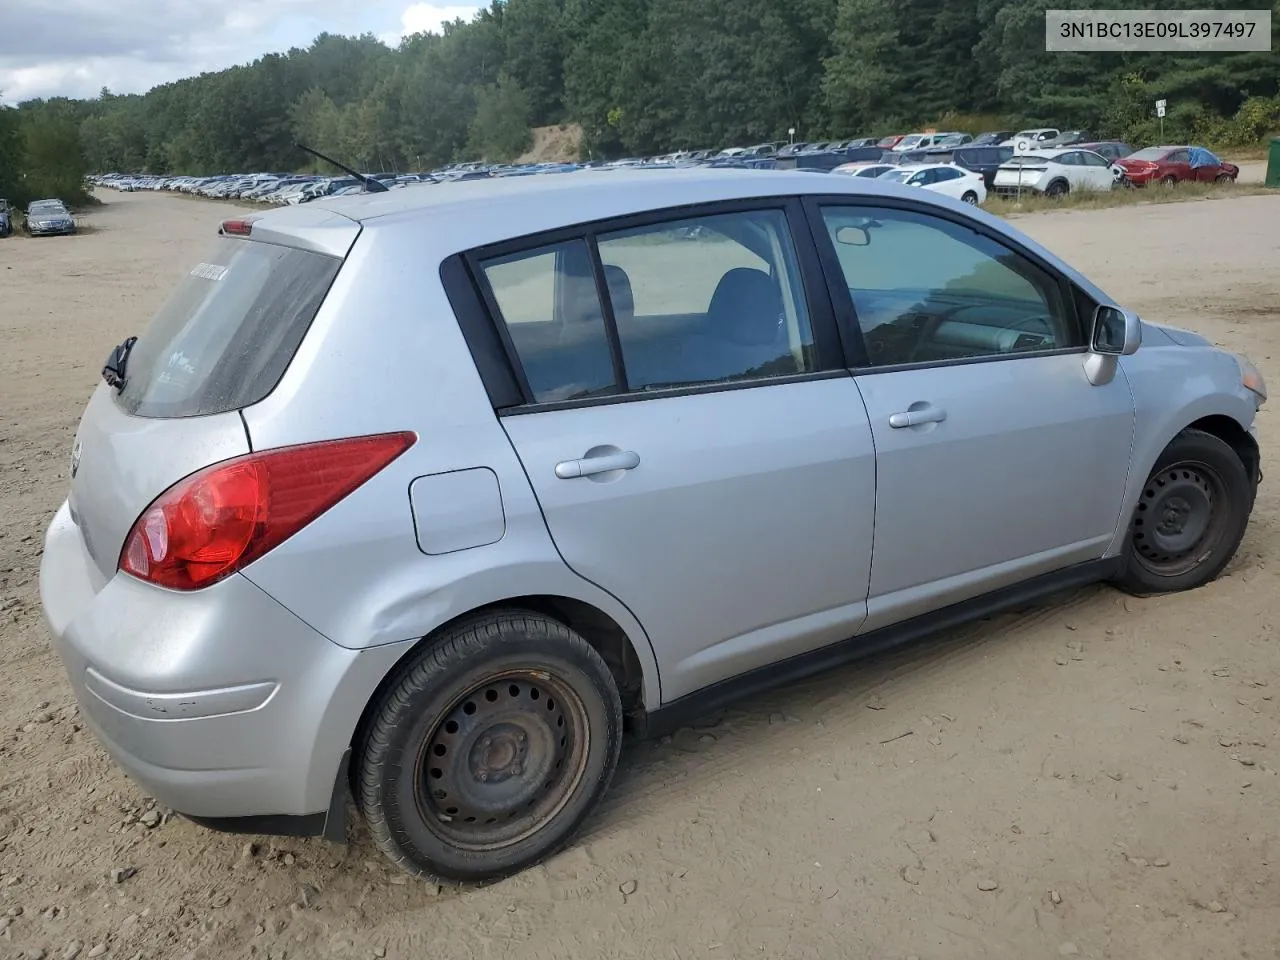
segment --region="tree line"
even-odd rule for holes
[[[1044,9],[1097,6],[1093,0],[494,0],[471,20],[446,24],[440,32],[412,36],[392,50],[374,37],[321,34],[310,46],[267,55],[245,65],[161,85],[142,95],[101,94],[92,100],[48,99],[0,110],[0,195],[68,193],[86,170],[202,174],[308,169],[308,158],[293,146],[297,139],[370,170],[430,169],[460,159],[510,160],[528,148],[531,126],[580,123],[587,157],[613,157],[786,139],[791,127],[805,140],[906,131],[930,124],[952,129],[1040,125],[1070,127],[1147,144],[1160,136],[1153,101],[1168,99],[1165,140],[1196,140],[1222,146],[1254,142],[1280,127],[1280,53],[1045,53]],[[1280,23],[1280,0],[1127,0],[1128,8],[1271,9],[1273,36]]]

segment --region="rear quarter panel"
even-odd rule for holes
[[[453,250],[437,239],[430,217],[421,216],[392,223],[367,223],[287,372],[271,396],[242,412],[255,450],[331,438],[405,430],[417,432],[417,444],[373,479],[243,572],[245,576],[331,641],[350,648],[367,648],[426,636],[441,625],[480,606],[520,596],[551,595],[584,601],[609,615],[628,635],[642,666],[646,707],[661,703],[656,666],[644,629],[620,601],[572,572],[557,553],[524,471],[493,411],[440,281],[438,264]],[[484,467],[497,476],[506,528],[497,542],[430,557],[420,549],[410,504],[410,486],[420,477]]]
[[[1159,328],[1145,326],[1143,346],[1134,354],[1120,361],[1133,393],[1136,412],[1134,450],[1119,527],[1107,552],[1108,557],[1116,555],[1122,550],[1130,519],[1142,489],[1159,455],[1176,435],[1193,422],[1209,416],[1228,416],[1247,430],[1254,422],[1256,409],[1252,395],[1241,383],[1239,368],[1233,356],[1211,346],[1179,346]]]

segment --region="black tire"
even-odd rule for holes
[[[511,609],[457,625],[405,665],[377,703],[361,746],[353,791],[376,845],[394,862],[411,873],[447,881],[470,883],[502,878],[545,859],[566,843],[605,793],[615,769],[621,747],[622,711],[617,687],[603,659],[582,637],[557,620],[526,611]]]
[[[976,206],[978,203],[978,194],[974,191],[967,191],[961,196],[961,201]]]
[[[1173,187],[1178,185],[1179,181],[1177,176],[1170,174],[1161,179],[1161,184],[1168,187]]]
[[[1132,518],[1125,549],[1125,568],[1115,585],[1138,596],[1194,589],[1215,579],[1232,559],[1242,539],[1253,507],[1256,489],[1240,456],[1223,440],[1199,430],[1186,429],[1174,439],[1156,461]]]
[[[1218,175],[1216,178],[1216,182],[1221,184],[1226,183],[1235,183],[1235,178],[1229,174],[1224,173]]]
[[[1069,194],[1069,186],[1065,181],[1057,180],[1049,184],[1045,192],[1047,197],[1061,197]]]

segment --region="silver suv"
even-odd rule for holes
[[[1254,366],[1188,332],[1143,323],[1066,264],[1000,220],[956,200],[891,184],[802,173],[690,170],[590,173],[455,183],[335,199],[230,221],[139,339],[116,348],[77,428],[69,495],[49,527],[40,578],[44,610],[86,721],[124,769],[165,805],[217,829],[343,837],[350,794],[385,854],[410,870],[462,882],[502,876],[540,859],[566,841],[607,789],[625,729],[651,735],[740,695],[1071,585],[1107,579],[1141,594],[1198,587],[1218,575],[1241,542],[1260,477],[1253,419],[1267,391]]]

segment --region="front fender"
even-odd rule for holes
[[[1145,344],[1136,354],[1121,359],[1121,365],[1131,386],[1136,412],[1134,443],[1124,499],[1116,532],[1106,552],[1107,557],[1118,555],[1123,548],[1128,531],[1128,524],[1143,488],[1159,456],[1177,434],[1196,421],[1213,416],[1225,416],[1236,422],[1245,432],[1252,429],[1256,413],[1255,397],[1242,383],[1238,364],[1231,354],[1210,346],[1149,346]]]

